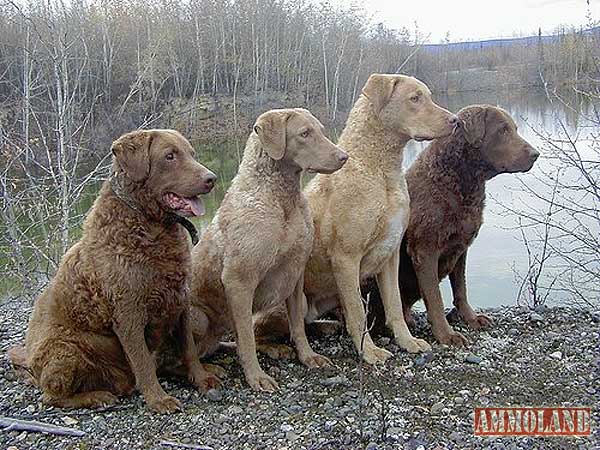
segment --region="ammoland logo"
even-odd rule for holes
[[[484,408],[475,408],[474,425],[474,434],[480,436],[588,436],[591,432],[591,408],[585,407],[549,407],[545,408],[523,407],[488,407]]]

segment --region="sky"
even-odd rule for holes
[[[428,43],[439,43],[449,31],[450,42],[502,37],[525,36],[536,34],[540,26],[544,34],[550,34],[560,25],[584,25],[589,22],[586,16],[589,8],[592,18],[596,22],[600,20],[600,0],[589,0],[589,6],[585,0],[439,0],[363,0],[358,2],[373,18],[374,23],[382,22],[393,28],[401,28],[405,26],[413,32],[415,20],[422,34],[429,37]],[[350,1],[336,0],[340,4],[348,4]]]

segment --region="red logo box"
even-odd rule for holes
[[[487,407],[485,408],[475,408],[474,427],[474,434],[478,436],[589,436],[591,432],[591,407],[553,407],[545,408],[523,407]]]

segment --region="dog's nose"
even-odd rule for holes
[[[451,115],[448,120],[448,121],[451,126],[455,126],[459,124],[459,120],[458,116],[454,115]]]
[[[343,152],[339,152],[338,157],[339,161],[341,162],[345,162],[349,159],[349,155],[347,153]]]
[[[537,150],[533,148],[530,149],[530,154],[531,158],[533,161],[537,160],[540,155],[540,152]]]
[[[210,172],[204,178],[204,184],[209,188],[210,188],[214,187],[217,177],[214,173]]]

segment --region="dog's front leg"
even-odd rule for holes
[[[226,268],[223,272],[222,279],[229,308],[231,312],[235,330],[238,355],[248,383],[254,390],[274,392],[278,387],[277,383],[263,371],[258,362],[252,316],[252,310],[254,293],[258,283],[249,277],[241,275],[234,270]]]
[[[136,379],[136,384],[151,410],[161,413],[171,413],[182,409],[181,403],[175,398],[166,394],[157,379],[155,361],[148,348],[144,337],[145,316],[138,311],[115,311],[115,317],[113,323],[113,330],[118,337],[129,362]]]
[[[313,368],[327,366],[331,364],[329,359],[313,351],[307,339],[305,325],[305,318],[308,310],[307,301],[303,291],[304,285],[304,274],[302,273],[292,295],[286,301],[287,308],[289,319],[289,327],[292,340],[295,344],[299,360],[309,368]]]
[[[430,350],[431,346],[425,341],[412,336],[405,321],[400,294],[398,277],[399,269],[400,254],[398,248],[384,265],[382,270],[376,277],[382,300],[385,312],[386,324],[393,331],[397,345],[411,353],[421,352]]]
[[[350,255],[334,251],[331,259],[333,271],[337,286],[348,332],[352,338],[359,355],[362,351],[362,357],[368,364],[384,363],[392,354],[386,350],[376,346],[370,336],[366,322],[366,316],[362,301],[359,285],[360,257],[356,255]]]
[[[431,324],[433,333],[438,342],[444,344],[465,345],[468,343],[466,338],[460,333],[452,329],[447,320],[444,311],[443,301],[439,287],[438,266],[439,255],[437,253],[424,251],[412,256],[413,264],[418,280],[422,296],[425,302],[426,307],[429,320]]]
[[[187,371],[189,380],[202,391],[206,391],[212,388],[216,388],[220,385],[220,381],[217,376],[205,370],[204,366],[200,363],[198,353],[193,334],[193,330],[190,321],[190,308],[188,307],[182,314],[180,320],[180,325],[177,334],[179,341],[179,345],[182,350],[182,359]]]
[[[453,295],[453,302],[460,316],[471,328],[476,329],[486,328],[492,326],[493,322],[491,318],[483,314],[477,314],[470,305],[467,300],[467,294],[465,277],[466,267],[466,260],[467,250],[458,259],[453,270],[450,274],[450,279]]]

